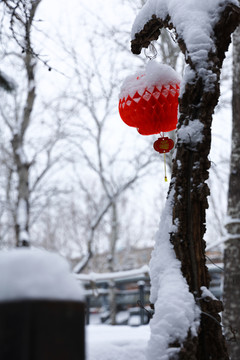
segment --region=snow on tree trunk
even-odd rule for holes
[[[229,353],[232,360],[240,359],[240,278],[240,191],[239,187],[240,169],[239,158],[240,160],[240,89],[239,85],[240,75],[240,26],[233,35],[233,81],[232,112],[233,116],[232,127],[232,142],[231,165],[229,182],[228,205],[228,215],[226,227],[228,232],[227,239],[225,243],[224,260],[224,307],[223,320],[226,338],[230,341],[228,343]]]
[[[205,211],[208,206],[207,199],[209,192],[206,182],[210,165],[208,158],[211,142],[211,129],[212,115],[219,98],[219,82],[222,63],[231,40],[230,36],[239,23],[240,13],[236,2],[220,1],[202,3],[198,1],[182,2],[175,0],[149,0],[137,16],[132,31],[132,52],[137,54],[159,36],[162,27],[176,30],[177,40],[187,62],[179,100],[179,118],[177,136],[176,152],[174,157],[172,178],[165,211],[163,215],[150,265],[151,281],[151,299],[155,306],[155,314],[151,323],[151,337],[148,348],[148,359],[155,360],[180,359],[229,359],[218,313],[222,310],[222,303],[214,298],[206,289],[209,285],[209,276],[205,261],[205,242],[203,238],[205,231]]]

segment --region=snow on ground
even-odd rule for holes
[[[146,360],[145,353],[148,340],[150,336],[150,329],[148,325],[141,326],[137,327],[123,326],[99,325],[90,325],[86,327],[86,338],[87,356],[86,360]]]

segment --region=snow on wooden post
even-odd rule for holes
[[[55,254],[23,248],[19,248],[8,252],[1,252],[0,257],[0,360],[55,360],[85,360],[85,338],[84,334],[85,316],[85,309],[81,287],[71,274],[65,261]]]
[[[177,42],[185,56],[187,64],[180,91],[176,152],[173,162],[173,170],[167,202],[160,225],[150,265],[150,273],[152,286],[150,299],[155,305],[155,314],[151,323],[151,337],[148,349],[148,359],[158,360],[163,359],[228,359],[225,341],[222,332],[219,313],[222,309],[221,302],[204,294],[201,290],[209,287],[209,276],[205,263],[205,242],[203,238],[205,231],[205,211],[208,206],[207,199],[209,192],[206,182],[210,165],[208,158],[211,141],[211,129],[212,115],[219,98],[219,82],[222,63],[231,40],[231,34],[240,22],[240,12],[237,1],[210,1],[148,0],[136,18],[132,30],[132,52],[139,55],[142,48],[147,48],[151,41],[159,37],[161,28],[175,29]]]

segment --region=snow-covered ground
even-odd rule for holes
[[[97,325],[88,325],[86,328],[86,345],[87,355],[86,360],[146,360],[145,352],[150,334],[150,329],[148,325],[141,326],[137,327],[125,326]]]

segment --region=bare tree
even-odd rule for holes
[[[156,157],[151,151],[147,151],[145,147],[131,158],[127,158],[122,151],[121,144],[112,145],[114,150],[109,149],[105,144],[108,140],[105,135],[110,136],[109,127],[110,121],[115,121],[112,106],[112,99],[116,95],[117,83],[114,79],[114,67],[113,63],[110,64],[111,68],[110,72],[111,81],[107,84],[99,68],[97,61],[94,64],[94,70],[79,64],[75,67],[77,71],[76,76],[79,82],[79,88],[84,96],[76,98],[74,108],[76,112],[79,106],[86,111],[87,116],[87,124],[85,116],[82,120],[85,122],[78,126],[78,132],[86,132],[85,144],[80,142],[73,137],[71,141],[78,149],[80,156],[98,183],[99,189],[101,196],[97,207],[95,204],[96,212],[92,217],[89,228],[87,243],[88,250],[84,262],[82,262],[77,272],[82,271],[93,254],[92,248],[94,243],[94,233],[108,211],[112,212],[113,218],[110,224],[111,228],[109,237],[110,241],[109,252],[110,252],[109,269],[113,270],[114,264],[114,256],[117,240],[119,238],[116,224],[118,223],[117,206],[119,199],[128,189],[132,188],[143,175],[146,175],[148,169]],[[90,193],[88,187],[84,185],[83,181],[79,178],[79,184],[81,188],[88,196],[93,204],[96,199],[96,195]],[[129,167],[125,175],[123,172],[124,166]],[[96,94],[95,88],[97,82],[98,84],[98,90]],[[98,107],[105,109],[99,113]],[[78,69],[82,69],[81,74]],[[76,61],[78,57],[74,56]]]
[[[14,214],[13,213],[14,218],[16,238],[16,242],[17,246],[29,246],[29,169],[30,165],[26,157],[24,149],[24,141],[25,135],[30,123],[36,95],[35,88],[35,74],[36,60],[33,55],[31,36],[31,31],[34,17],[40,1],[32,1],[29,5],[25,2],[19,2],[19,4],[15,5],[11,2],[6,1],[5,4],[11,13],[10,25],[13,36],[15,40],[22,48],[23,55],[22,58],[26,72],[27,86],[27,92],[24,106],[21,114],[16,117],[14,123],[9,119],[9,115],[2,110],[2,115],[6,124],[9,128],[12,137],[11,140],[11,144],[13,156],[13,161],[17,176],[17,193],[16,208]],[[24,41],[21,36],[19,40],[16,30],[15,22],[17,20],[20,30],[24,32]]]
[[[9,18],[10,26],[10,33],[6,27],[1,35],[2,41],[2,56],[4,67],[14,65],[13,70],[15,77],[15,89],[9,94],[4,95],[4,104],[0,103],[1,135],[1,159],[4,171],[1,176],[5,177],[5,191],[2,190],[1,204],[5,214],[2,218],[3,222],[11,216],[15,232],[15,245],[20,246],[29,246],[29,228],[37,218],[37,213],[43,209],[45,201],[40,200],[40,194],[43,189],[43,181],[49,171],[61,157],[60,153],[53,154],[57,142],[64,139],[60,121],[55,121],[55,128],[43,141],[39,140],[39,128],[35,134],[31,134],[33,123],[36,127],[36,121],[42,114],[37,103],[37,85],[36,74],[37,66],[41,58],[35,51],[33,45],[33,35],[36,13],[41,0],[35,1],[20,1],[15,4],[13,1],[3,1],[7,11],[5,16]],[[2,236],[10,235],[11,224],[8,220],[5,227],[8,231],[2,231]],[[50,194],[50,187],[45,185],[45,193]],[[45,113],[50,112],[45,103]],[[38,202],[38,209],[34,207]],[[35,209],[35,214],[31,210]]]

